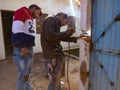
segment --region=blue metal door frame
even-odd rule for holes
[[[90,90],[120,90],[120,7],[120,0],[92,0],[93,7],[92,8],[92,47],[91,54],[90,71]]]

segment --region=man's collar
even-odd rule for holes
[[[58,25],[61,27],[61,22],[57,16],[54,16],[56,20]]]

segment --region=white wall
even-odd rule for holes
[[[2,28],[2,24],[1,15],[1,10],[0,12],[0,40],[1,38],[0,43],[0,59],[4,59],[5,57],[5,52],[4,47],[5,49],[4,44],[4,43],[3,40],[4,42],[3,38],[3,34],[2,30],[3,32]]]
[[[41,43],[39,42],[41,42],[40,38],[40,34],[36,34],[35,37],[35,42],[34,53],[37,53],[42,52]],[[36,24],[36,20],[34,20],[34,27]],[[35,29],[36,31],[36,26]]]
[[[79,90],[89,90],[89,76],[87,76],[87,72],[89,72],[90,57],[90,42],[91,41],[87,42],[83,39],[78,40],[81,42],[79,42],[80,48],[80,53],[79,58],[80,64],[80,68],[79,72],[80,71],[79,86]],[[81,20],[80,24],[81,28],[81,30],[88,30],[86,31],[91,30],[91,0],[81,0],[81,17],[80,21]],[[89,40],[89,38],[85,38],[88,40]]]
[[[89,70],[90,58],[90,42],[87,42],[81,39],[80,41],[79,39],[80,43],[80,48],[79,46],[80,50],[79,58],[80,64],[80,72],[79,85],[79,89],[77,90],[88,90],[89,86],[89,79],[88,74]],[[83,65],[83,63],[85,64],[87,65]]]
[[[62,11],[63,12],[65,12],[70,15],[73,15],[73,13],[72,13],[70,4],[69,0],[3,0],[5,1],[1,0],[0,0],[1,4],[0,2],[0,9],[5,10],[15,10],[23,6],[27,6],[28,8],[29,5],[34,3],[40,6],[44,12],[46,12],[51,15],[55,14]],[[76,8],[77,8],[75,5],[75,13],[78,13]],[[74,3],[76,4],[77,3],[73,2]]]
[[[81,30],[89,30],[91,27],[91,3],[90,5],[91,1],[92,0],[81,0],[81,13],[80,26]]]

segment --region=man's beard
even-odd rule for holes
[[[35,19],[36,18],[34,14],[32,14],[33,19]]]

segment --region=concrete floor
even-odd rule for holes
[[[12,60],[12,58],[2,61],[0,61],[0,90],[15,90],[16,83],[17,77],[17,73],[16,68]],[[37,54],[35,55],[34,56],[34,61],[32,70],[31,79],[31,84],[34,89],[35,90],[47,90],[48,81],[49,80],[45,78],[44,73],[44,69],[43,64],[44,66],[43,62],[44,60],[41,54]],[[71,88],[71,90],[78,90],[78,86],[79,74],[79,61],[75,59],[71,58],[70,57],[69,70],[69,76]],[[66,74],[64,75],[66,76],[61,79],[64,83],[62,86],[62,90],[68,90],[68,86],[67,81]],[[67,56],[66,55],[65,60],[67,60]]]

